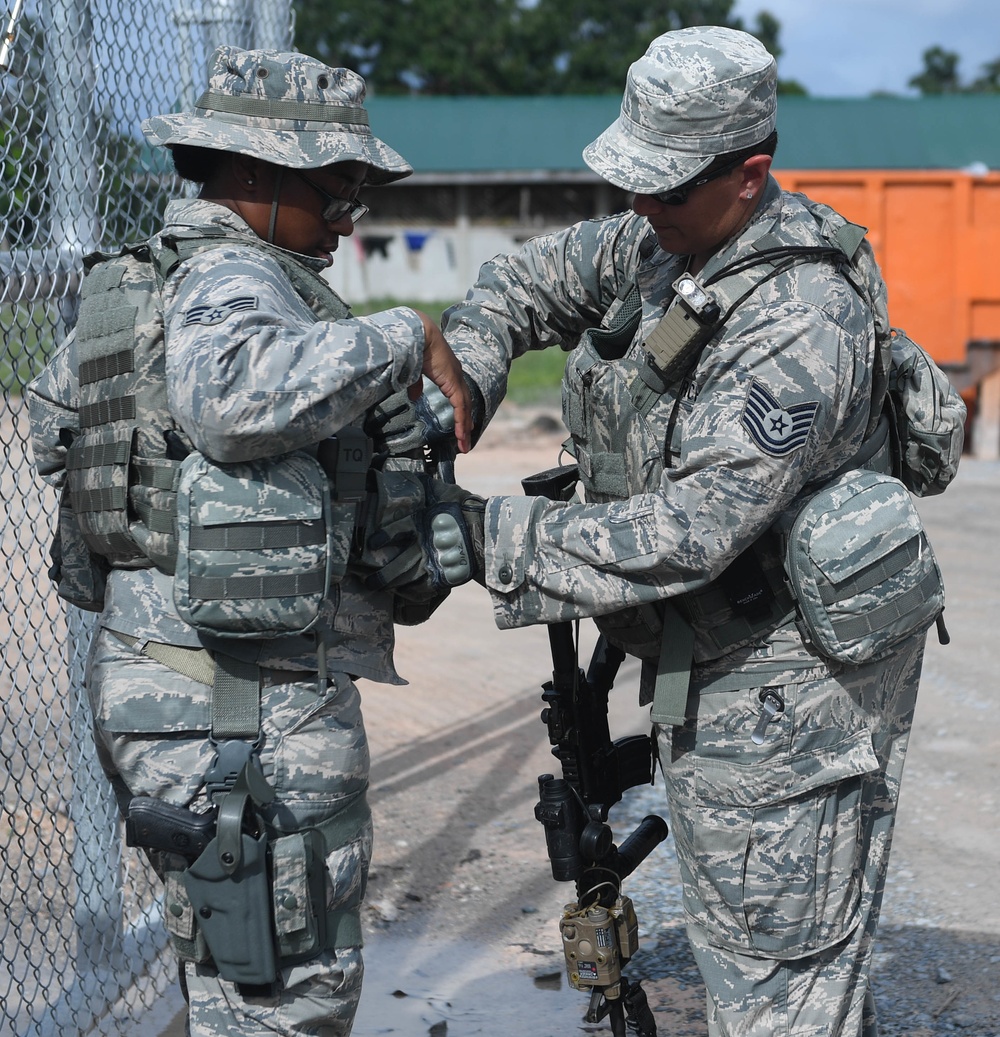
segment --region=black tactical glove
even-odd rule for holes
[[[359,564],[367,574],[366,583],[373,590],[392,589],[398,597],[417,602],[426,601],[474,579],[482,580],[484,548],[484,500],[455,485],[417,473],[377,472],[376,477],[375,505],[369,512]]]
[[[451,403],[436,385],[425,377],[421,396],[415,401],[410,400],[406,391],[397,392],[385,399],[370,412],[364,423],[365,433],[372,438],[375,454],[385,456],[423,456],[424,447],[435,447],[454,442],[455,419]]]

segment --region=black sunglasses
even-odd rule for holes
[[[369,207],[362,203],[332,195],[299,170],[292,170],[292,172],[316,191],[324,200],[324,206],[320,214],[322,220],[331,223],[340,222],[345,216],[349,216],[354,225],[369,212]]]
[[[746,162],[746,156],[734,160],[698,178],[682,184],[677,187],[667,191],[648,195],[664,205],[673,206],[679,206],[685,204],[692,190],[726,174]]]

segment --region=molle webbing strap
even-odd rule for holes
[[[326,572],[316,571],[311,573],[219,578],[191,575],[188,580],[190,593],[193,597],[209,601],[220,601],[234,598],[249,599],[256,598],[260,599],[307,596],[322,592],[327,586]]]
[[[122,440],[115,440],[106,442],[91,444],[81,447],[68,454],[66,464],[67,470],[80,470],[107,465],[124,464],[129,458],[129,443]]]
[[[909,588],[904,594],[881,606],[875,608],[863,615],[840,618],[831,618],[831,624],[838,638],[845,642],[858,640],[883,630],[900,617],[919,608],[921,603],[930,599],[940,587],[938,575],[932,571],[926,573],[919,585]]]
[[[99,401],[95,403],[81,406],[79,410],[79,417],[81,428],[90,428],[102,426],[119,420],[132,421],[136,419],[136,406],[134,397],[126,396]]]
[[[242,551],[285,550],[298,547],[321,546],[327,541],[324,523],[320,520],[303,520],[295,523],[243,522],[236,525],[209,527],[192,526],[189,535],[189,550],[237,552]],[[323,569],[300,573],[269,573],[247,576],[210,577],[193,574],[189,575],[189,591],[192,596],[206,600],[219,601],[238,598],[255,599],[308,596],[325,591],[327,576]]]
[[[211,527],[193,526],[189,534],[189,550],[225,551],[284,549],[292,547],[322,545],[327,537],[321,520],[303,520],[295,523],[281,524],[270,522],[244,522],[239,525]]]
[[[367,127],[369,123],[368,111],[361,106],[288,100],[271,100],[248,97],[237,97],[217,91],[206,90],[196,103],[196,108],[249,117],[278,120],[334,123]]]
[[[137,460],[133,461],[136,477],[136,481],[139,485],[166,490],[176,490],[179,474],[180,462],[169,460],[160,459],[158,464],[148,460]]]
[[[134,371],[134,349],[125,349],[109,355],[95,357],[80,363],[79,372],[79,380],[81,384],[90,384],[98,381]],[[122,327],[131,328],[134,324],[136,308],[131,306],[131,320]]]
[[[123,486],[116,487],[103,487],[90,490],[81,490],[74,493],[74,510],[79,514],[123,510],[127,503],[127,489]]]

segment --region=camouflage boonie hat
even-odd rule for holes
[[[191,111],[150,117],[141,126],[150,144],[166,146],[184,144],[245,154],[285,167],[305,169],[322,167],[336,162],[361,161],[369,166],[366,183],[385,184],[412,174],[412,167],[396,152],[370,132],[368,114],[363,105],[366,89],[363,77],[346,68],[331,68],[303,54],[222,46],[213,53],[208,88]]]
[[[619,118],[582,152],[585,161],[600,176],[624,190],[643,194],[656,193],[676,187],[708,167],[715,157],[758,144],[771,134],[776,124],[776,61],[758,40],[744,32],[724,27],[702,26],[670,31],[653,40],[645,55],[630,66]]]

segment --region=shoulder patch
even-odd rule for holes
[[[209,326],[221,323],[234,313],[257,308],[257,298],[253,296],[243,296],[234,298],[222,304],[193,306],[185,313],[184,326],[197,324]]]
[[[741,420],[743,426],[757,445],[768,454],[778,457],[783,456],[801,447],[805,442],[819,407],[819,402],[803,403],[784,408],[756,378],[750,384]]]

